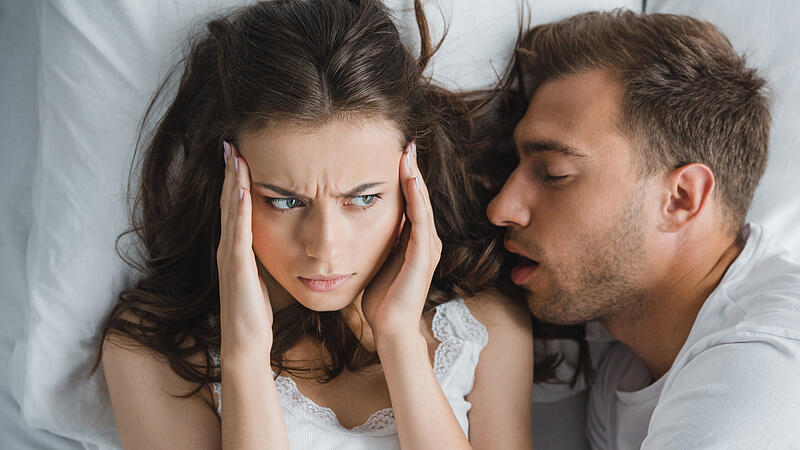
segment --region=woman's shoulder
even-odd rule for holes
[[[515,301],[494,288],[490,288],[470,297],[464,298],[464,303],[473,317],[487,329],[488,341],[483,351],[482,359],[491,354],[495,354],[499,356],[524,352],[532,352],[533,339],[531,317],[530,312],[525,304],[519,301]]]
[[[192,392],[197,385],[186,380],[176,374],[165,357],[155,350],[140,344],[131,337],[116,335],[105,338],[102,360],[105,377],[119,435],[124,447],[150,447],[157,445],[166,448],[185,448],[189,438],[192,448],[218,448],[219,436],[219,419],[210,407],[210,389],[201,390],[188,398],[179,397]],[[186,360],[202,364],[204,360],[202,355],[193,355]]]
[[[107,336],[104,341],[102,360],[106,376],[117,376],[122,373],[129,374],[125,379],[131,379],[130,374],[136,374],[142,388],[147,384],[149,388],[156,387],[163,392],[176,395],[181,395],[192,391],[196,388],[197,384],[180,377],[172,368],[167,358],[159,352],[140,343],[130,336],[115,333]],[[204,351],[200,351],[184,357],[185,362],[200,367],[207,365]],[[205,401],[208,405],[212,405],[212,396],[210,387],[206,386],[194,395]],[[127,312],[122,314],[121,318],[133,323],[140,323],[147,325],[146,321],[142,321],[136,316]],[[189,348],[194,345],[194,340],[190,336],[180,347]],[[131,385],[132,390],[138,385]]]
[[[436,344],[433,365],[437,377],[446,389],[458,389],[463,393],[469,393],[473,387],[473,381],[482,384],[475,376],[480,372],[487,372],[480,379],[492,380],[492,373],[499,367],[507,366],[510,359],[520,362],[522,366],[528,366],[526,359],[531,359],[530,367],[532,368],[532,337],[530,319],[530,314],[526,308],[513,302],[494,288],[465,298],[458,298],[448,301],[437,306],[431,322],[433,340]]]
[[[482,324],[490,331],[499,327],[504,328],[512,327],[526,330],[530,330],[531,326],[531,322],[530,313],[526,305],[519,301],[514,300],[505,295],[496,288],[488,288],[472,296],[463,298],[464,305],[469,309],[472,316]]]
[[[494,288],[489,288],[472,296],[454,299],[439,305],[435,308],[431,321],[431,327],[437,338],[441,339],[453,335],[463,339],[478,342],[483,347],[492,335],[502,331],[504,333],[510,332],[525,336],[530,336],[531,328],[530,313],[524,305],[509,298],[498,290]]]

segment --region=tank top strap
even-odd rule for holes
[[[458,372],[457,378],[470,380],[469,384],[470,388],[480,353],[488,342],[488,330],[472,314],[462,298],[458,298],[437,306],[432,321],[432,329],[434,336],[440,343],[436,350],[434,360],[434,372],[441,385],[445,387],[450,379]]]

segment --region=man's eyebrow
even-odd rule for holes
[[[558,153],[575,158],[586,158],[587,156],[573,147],[553,141],[525,141],[518,146],[520,154],[526,156],[534,153],[549,152],[553,152]]]
[[[306,197],[302,195],[285,188],[284,188],[271,184],[256,182],[253,184],[272,191],[278,194],[286,197],[303,198]],[[369,189],[386,184],[383,180],[379,182],[374,182],[364,183],[343,194],[339,194],[338,197],[353,197]]]

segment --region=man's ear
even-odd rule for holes
[[[667,174],[666,183],[661,211],[662,219],[661,227],[663,231],[673,232],[678,230],[695,219],[706,208],[707,202],[715,188],[715,178],[710,168],[704,164],[694,163],[674,169]]]

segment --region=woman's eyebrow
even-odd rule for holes
[[[340,195],[340,197],[352,197],[357,195],[369,189],[385,184],[386,182],[380,181],[382,182],[376,182],[364,183],[356,187],[345,193]]]
[[[339,197],[353,197],[369,189],[386,184],[385,180],[384,181],[372,182],[364,183],[344,193],[337,195]],[[283,196],[297,198],[305,198],[305,196],[287,189],[271,184],[256,182],[254,184],[258,186],[272,191]]]
[[[257,182],[253,183],[258,186],[272,191],[280,195],[287,197],[305,198],[301,195],[292,191],[275,185]]]

